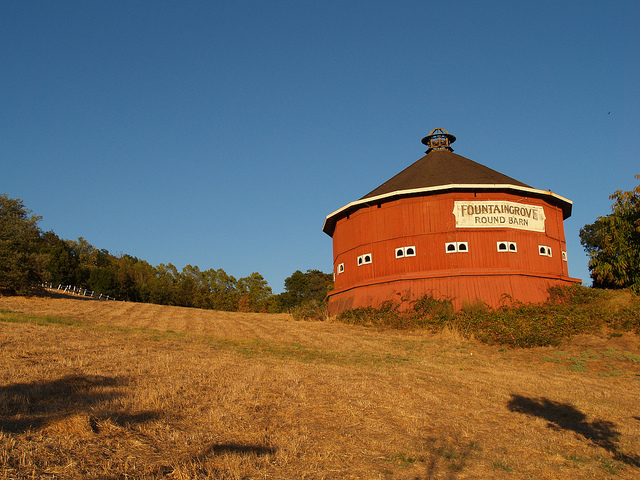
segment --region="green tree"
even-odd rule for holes
[[[77,275],[79,266],[79,260],[76,253],[69,243],[61,239],[52,231],[48,231],[42,235],[41,244],[41,252],[44,256],[45,262],[45,270],[43,274],[43,280],[52,284],[56,287],[61,284],[64,285],[74,285],[79,284]]]
[[[166,305],[178,306],[177,297],[177,283],[178,285],[180,275],[175,266],[170,263],[166,265],[162,263],[155,267],[156,277],[154,284],[154,288],[152,288],[150,301],[157,304]]]
[[[237,288],[239,296],[238,311],[248,311],[259,312],[267,310],[267,300],[272,294],[272,290],[268,283],[261,274],[254,272],[249,276],[244,278],[240,278],[237,283]]]
[[[221,267],[219,270],[210,269],[203,272],[204,281],[207,287],[208,294],[206,304],[204,308],[226,311],[236,311],[238,308],[238,300],[237,281],[234,277],[227,274]]]
[[[13,293],[24,294],[29,294],[40,288],[44,261],[40,251],[41,232],[37,224],[42,218],[31,214],[20,199],[13,199],[4,194],[0,194],[0,288],[4,288]]]
[[[603,217],[598,217],[594,223],[586,225],[580,231],[581,243],[590,256],[589,267],[594,287],[607,288],[632,288],[635,292],[640,293],[640,185],[630,191],[617,191],[609,197],[614,201],[612,208],[612,213]],[[640,179],[640,175],[636,175],[635,179]]]
[[[139,302],[152,303],[151,296],[156,287],[156,269],[146,261],[125,255],[123,258],[128,267],[128,268],[133,279],[135,290],[135,298],[132,300]]]
[[[288,309],[311,301],[322,302],[326,299],[328,293],[333,287],[333,279],[332,274],[327,274],[317,270],[311,269],[304,273],[298,270],[289,277],[285,279],[285,291],[281,296],[281,303],[283,308]]]
[[[181,273],[179,274],[176,293],[177,293],[177,301],[180,306],[203,308],[207,294],[204,282],[203,274],[197,266],[188,265],[183,268]]]
[[[89,288],[97,294],[107,295],[116,298],[120,290],[120,284],[119,284],[116,272],[110,267],[96,267],[91,270],[88,282]]]
[[[109,267],[114,270],[118,281],[118,291],[115,297],[120,300],[139,302],[142,301],[142,290],[153,276],[153,270],[151,266],[135,257],[126,254],[122,254],[112,260]]]

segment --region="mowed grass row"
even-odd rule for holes
[[[4,297],[0,299],[0,478],[377,478],[398,479],[463,478],[637,478],[640,473],[640,416],[637,400],[640,390],[637,335],[582,337],[560,347],[513,349],[460,339],[454,335],[372,329],[333,323],[294,322],[285,317],[229,315],[164,307],[75,300]]]

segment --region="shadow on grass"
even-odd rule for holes
[[[463,443],[456,441],[434,441],[434,439],[429,439],[428,444],[431,452],[426,463],[425,476],[416,477],[412,480],[430,480],[438,478],[443,478],[448,480],[452,480],[462,473],[469,463],[473,455],[479,448],[477,442]]]
[[[91,412],[89,423],[93,431],[97,432],[97,419],[110,418],[116,423],[123,426],[127,424],[141,423],[160,417],[158,412],[146,412],[135,414],[115,412],[109,413],[100,411],[99,405],[125,395],[121,388],[129,382],[125,377],[110,377],[86,375],[69,375],[56,380],[25,383],[17,383],[0,388],[0,430],[9,433],[21,433],[42,428],[54,421],[83,412]]]
[[[218,455],[228,454],[244,456],[249,456],[253,455],[258,456],[263,456],[275,454],[277,450],[273,448],[261,445],[236,443],[237,442],[228,442],[226,443],[215,443],[208,446],[198,454],[189,458],[189,461],[204,462],[208,457]]]
[[[507,406],[510,411],[524,414],[541,418],[549,422],[548,427],[555,430],[565,430],[574,432],[596,445],[603,448],[613,454],[614,458],[631,466],[640,467],[640,459],[637,455],[620,452],[616,445],[619,440],[620,434],[616,429],[616,425],[612,422],[601,420],[587,421],[587,416],[572,405],[553,401],[545,398],[530,398],[518,395],[512,394]]]
[[[276,449],[269,447],[258,445],[249,445],[234,443],[224,443],[220,444],[215,444],[208,447],[199,457],[205,457],[211,454],[220,454],[227,453],[243,455],[250,455],[263,456],[276,453]]]

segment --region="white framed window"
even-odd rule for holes
[[[566,262],[567,260],[567,253],[566,251],[562,251],[562,260]]]
[[[446,243],[445,244],[445,249],[446,253],[464,253],[468,252],[468,242],[448,242]]]
[[[361,255],[359,256],[357,261],[359,266],[372,263],[372,254],[370,253],[366,253],[368,254]]]
[[[338,275],[344,272],[344,263],[339,263],[337,267],[337,273]]]
[[[396,248],[395,253],[396,258],[402,258],[407,257],[416,256],[416,250],[415,246],[405,246],[407,247],[402,247]]]
[[[543,245],[538,245],[538,249],[539,255],[544,256],[552,257],[552,252],[551,247]]]
[[[517,252],[517,245],[515,242],[503,241],[498,241],[497,244],[497,251],[500,252]]]

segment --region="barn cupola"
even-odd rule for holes
[[[453,151],[451,144],[456,141],[456,137],[453,135],[448,133],[445,129],[441,128],[434,128],[427,136],[422,139],[422,143],[428,147],[427,154],[433,150],[446,150]]]

